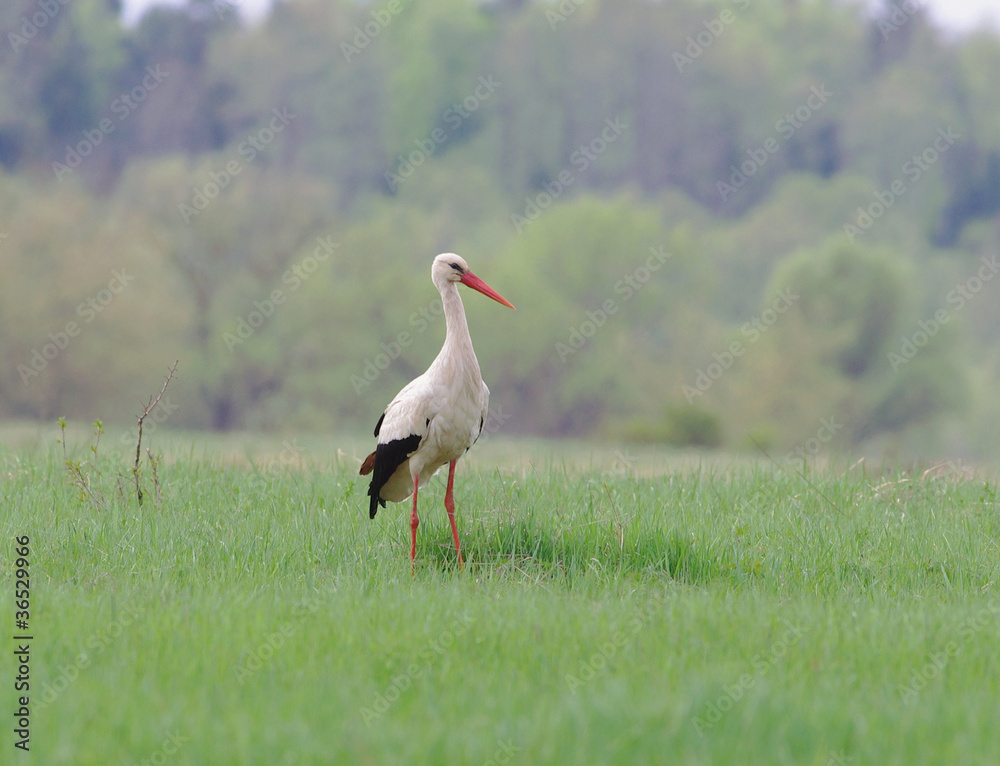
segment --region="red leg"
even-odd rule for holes
[[[417,500],[419,481],[419,475],[414,478],[413,499],[410,524],[411,528],[411,562],[415,561],[416,541],[416,537],[419,520],[417,512]]]
[[[463,561],[461,553],[457,527],[454,515],[453,485],[456,466],[456,461],[452,461],[450,465],[445,500],[445,504],[453,534],[459,565],[463,566]]]

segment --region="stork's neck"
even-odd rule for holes
[[[441,289],[441,294],[446,324],[446,337],[441,353],[442,357],[446,356],[453,359],[458,358],[464,362],[471,361],[478,370],[478,364],[472,344],[463,303],[458,290],[457,283],[449,281]]]

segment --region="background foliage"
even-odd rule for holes
[[[832,442],[856,449],[997,454],[1000,309],[989,265],[1000,255],[1000,94],[991,75],[1000,69],[1000,41],[984,32],[956,39],[889,2],[871,12],[842,2],[523,2],[354,3],[308,0],[280,3],[261,26],[242,25],[237,4],[193,0],[185,8],[152,10],[133,28],[122,28],[116,1],[73,0],[37,26],[39,3],[19,0],[0,11],[0,417],[126,421],[176,357],[182,359],[169,422],[185,427],[351,429],[372,424],[386,401],[434,356],[445,331],[426,272],[434,253],[455,250],[519,308],[511,314],[473,296],[466,301],[477,350],[507,433],[610,436],[704,446],[761,444],[790,449],[815,440],[825,417],[839,424]],[[116,271],[132,277],[118,293],[110,289]],[[670,254],[654,271],[654,252]]]

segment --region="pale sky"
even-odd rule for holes
[[[926,4],[931,10],[932,15],[945,25],[962,30],[971,29],[986,20],[996,29],[1000,30],[1000,1],[996,0],[929,0]]]
[[[125,24],[133,23],[149,6],[157,4],[166,5],[185,5],[187,0],[123,0]],[[219,0],[220,5],[225,2],[240,9],[243,14],[251,19],[260,18],[271,5],[271,0]]]
[[[940,23],[960,31],[966,31],[973,28],[983,21],[990,23],[995,29],[1000,30],[1000,0],[925,0],[921,3],[929,8],[932,14]],[[183,4],[183,0],[124,0],[126,22],[134,21],[149,5],[156,3]],[[220,0],[220,2],[228,1],[233,5],[245,10],[245,14],[252,18],[259,18],[270,4],[271,0]],[[903,0],[896,0],[901,4]]]

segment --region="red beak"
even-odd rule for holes
[[[465,285],[510,308],[516,308],[502,296],[490,287],[481,279],[469,271],[464,274],[460,281]]]

